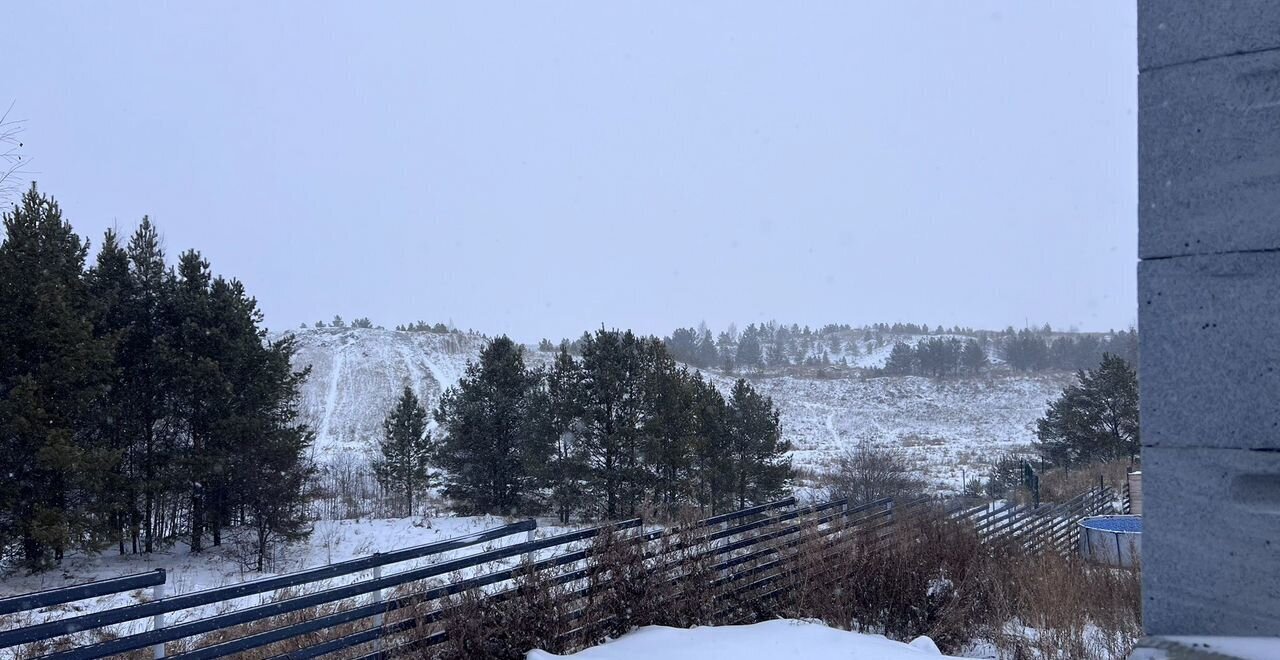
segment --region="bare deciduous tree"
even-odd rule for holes
[[[20,136],[24,128],[24,120],[11,119],[10,114],[13,107],[12,103],[0,117],[0,201],[5,201],[18,194],[20,186],[20,179],[27,161],[21,152],[23,145]]]
[[[821,482],[832,499],[848,497],[851,504],[863,504],[887,497],[900,499],[921,493],[923,486],[922,480],[914,474],[911,465],[902,452],[891,448],[874,447],[864,441],[855,447],[844,450],[834,458],[828,470],[822,475]]]

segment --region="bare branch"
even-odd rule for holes
[[[23,144],[21,135],[25,127],[25,120],[9,119],[14,105],[13,102],[0,117],[0,201],[4,201],[18,195],[22,177],[28,173],[25,168],[29,161],[22,153]]]

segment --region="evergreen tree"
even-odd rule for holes
[[[405,515],[412,515],[414,496],[426,492],[430,485],[431,474],[428,463],[433,448],[430,435],[427,430],[428,415],[410,386],[405,385],[398,401],[384,421],[384,433],[378,447],[379,452],[372,465],[375,476],[383,490],[401,498],[405,505]]]
[[[137,475],[131,469],[130,455],[132,447],[131,435],[125,422],[129,417],[129,395],[121,379],[123,368],[119,346],[129,328],[128,304],[132,296],[128,254],[120,244],[115,231],[108,230],[97,256],[96,263],[88,274],[87,282],[95,337],[110,344],[113,350],[108,390],[101,401],[96,425],[104,448],[111,456],[111,468],[101,486],[101,504],[120,554],[125,554],[127,536],[134,517]]]
[[[758,371],[764,366],[762,349],[758,331],[755,325],[751,323],[743,333],[738,342],[736,358],[736,362],[739,367],[753,369]]]
[[[588,468],[582,419],[583,413],[582,370],[571,355],[566,342],[561,347],[554,363],[545,378],[545,403],[536,409],[541,410],[542,433],[549,439],[552,451],[547,467],[546,479],[550,490],[550,501],[561,523],[567,524],[574,512],[585,508],[585,488],[588,478]]]
[[[298,395],[302,382],[309,376],[310,368],[294,373],[291,364],[296,351],[296,338],[291,335],[269,343],[259,343],[252,355],[258,376],[253,381],[253,389],[243,392],[243,398],[253,404],[242,407],[239,417],[244,434],[240,443],[242,461],[235,466],[237,477],[235,506],[243,511],[244,519],[256,533],[256,569],[262,571],[273,543],[297,541],[311,534],[306,507],[306,484],[314,473],[314,467],[306,460],[306,452],[313,439],[311,431],[299,421]]]
[[[1137,374],[1122,357],[1106,354],[1097,369],[1079,371],[1076,383],[1065,388],[1061,397],[1050,404],[1045,416],[1037,421],[1038,449],[1045,460],[1053,465],[1073,467],[1087,462],[1137,456],[1139,449],[1139,415]]]
[[[582,349],[584,447],[590,469],[589,489],[601,506],[605,517],[611,519],[634,512],[641,496],[640,424],[644,401],[640,377],[644,369],[640,339],[630,332],[600,330],[594,335],[584,337]]]
[[[699,336],[694,328],[679,328],[673,332],[671,336],[664,340],[665,347],[676,360],[699,367],[708,366],[700,363],[700,354],[698,350]]]
[[[727,330],[719,334],[717,341],[718,359],[718,363],[721,369],[727,373],[731,373],[735,370],[737,351],[737,341]]]
[[[758,393],[744,379],[739,379],[734,386],[727,410],[729,445],[733,461],[732,470],[734,495],[739,508],[772,499],[785,490],[791,475],[790,460],[784,456],[791,448],[789,443],[781,439],[779,416],[770,399]]]
[[[697,367],[704,368],[718,366],[720,362],[719,357],[719,353],[716,342],[710,330],[704,328],[699,339],[697,346]]]
[[[916,363],[916,355],[914,350],[910,346],[903,342],[896,342],[893,347],[884,367],[885,373],[893,375],[908,375],[914,372]]]
[[[539,433],[532,404],[537,381],[525,368],[522,349],[506,336],[499,336],[482,349],[479,363],[470,363],[463,378],[442,395],[435,417],[442,430],[438,451],[438,464],[444,471],[444,492],[469,510],[504,514],[536,508],[540,473],[551,451],[545,434]]]
[[[111,367],[108,343],[95,336],[83,270],[89,246],[73,232],[55,201],[39,193],[34,183],[16,206],[2,217],[6,237],[0,247],[0,474],[6,475],[0,486],[0,550],[16,540],[23,560],[32,567],[60,560],[66,550],[101,537],[95,497],[118,458],[101,446],[92,429],[98,418]]]
[[[128,320],[117,349],[117,359],[121,367],[120,381],[126,412],[121,422],[125,432],[135,440],[127,465],[143,495],[131,508],[130,533],[133,552],[138,552],[140,535],[143,552],[152,552],[162,532],[157,515],[160,504],[171,483],[169,465],[171,457],[175,455],[172,426],[161,423],[169,414],[171,375],[167,367],[166,337],[170,334],[169,319],[163,312],[173,289],[173,275],[167,271],[158,230],[145,216],[128,243],[130,286],[125,312]]]
[[[734,498],[734,463],[731,449],[727,405],[723,397],[714,385],[703,379],[700,374],[694,374],[691,384],[693,401],[693,410],[698,428],[693,439],[693,481],[694,501],[705,510],[709,510],[713,515],[733,508]]]
[[[645,488],[649,499],[670,513],[674,512],[678,504],[690,500],[692,482],[690,472],[693,463],[694,437],[697,431],[697,422],[694,412],[694,397],[688,373],[677,365],[659,344],[652,342],[645,345],[644,406],[642,427],[643,443],[641,450],[643,455]]]
[[[977,340],[971,339],[966,342],[961,359],[965,368],[969,370],[971,374],[976,375],[980,373],[988,364],[988,359],[985,351]]]
[[[190,549],[194,553],[202,550],[207,518],[207,488],[216,472],[225,468],[223,463],[209,460],[218,453],[213,445],[215,424],[224,415],[229,386],[225,380],[218,358],[224,348],[221,335],[215,333],[211,294],[212,277],[207,263],[197,251],[189,250],[180,256],[176,282],[166,310],[170,326],[166,339],[167,359],[165,366],[171,377],[173,410],[180,450],[174,467],[177,471],[175,487],[184,492],[189,500],[188,528]]]

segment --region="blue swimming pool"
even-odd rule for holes
[[[1131,533],[1141,533],[1142,529],[1142,517],[1130,516],[1122,517],[1102,517],[1083,520],[1082,525],[1087,528],[1110,532]]]

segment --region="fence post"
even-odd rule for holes
[[[535,560],[533,550],[522,554],[522,563],[529,564],[531,565]],[[525,543],[532,543],[535,539],[535,530],[531,530],[526,531]]]
[[[373,628],[379,630],[379,635],[373,640],[373,649],[377,652],[381,652],[383,644],[381,629],[384,624],[385,607],[380,607],[377,611],[373,618]],[[385,601],[384,594],[384,590],[380,588],[370,594],[370,603],[383,604]],[[372,579],[376,581],[382,579],[382,565],[377,565],[372,568]]]
[[[152,601],[158,601],[166,598],[166,583],[164,582],[153,586]],[[154,631],[163,629],[166,625],[164,612],[154,615],[152,623],[152,630]],[[165,657],[165,643],[161,642],[153,645],[153,658],[157,660],[161,659]]]

